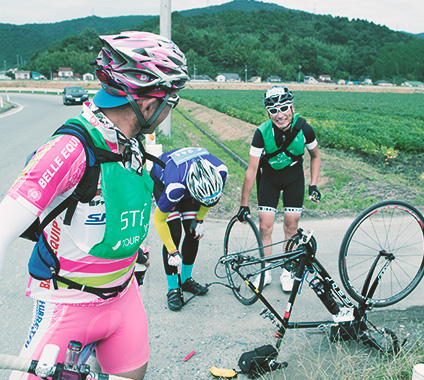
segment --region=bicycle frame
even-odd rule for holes
[[[260,314],[269,319],[278,327],[276,348],[279,348],[287,329],[312,328],[318,328],[322,326],[351,326],[355,323],[355,338],[381,351],[385,351],[378,343],[364,333],[366,317],[366,311],[372,308],[367,301],[360,302],[356,307],[331,277],[325,268],[316,258],[314,248],[309,242],[313,233],[309,231],[305,234],[300,228],[299,232],[300,240],[295,250],[286,253],[282,253],[259,259],[245,256],[246,252],[230,254],[226,257],[221,258],[221,263],[227,263],[242,279],[258,297],[268,310],[263,310]],[[336,296],[343,306],[350,310],[350,316],[344,318],[333,315],[333,320],[306,322],[289,322],[292,310],[301,285],[305,279],[307,272],[312,272],[326,284],[326,291]],[[293,287],[288,300],[284,316],[280,315],[260,291],[255,287],[250,278],[277,267],[281,267],[296,260],[300,260],[295,274]],[[240,269],[246,266],[258,264],[266,261],[268,265],[247,275],[243,274]],[[383,329],[391,336],[394,351],[398,351],[398,339],[391,330]],[[367,296],[371,297],[378,283],[374,283]],[[273,244],[287,243],[290,239]],[[321,298],[321,302],[327,307]]]

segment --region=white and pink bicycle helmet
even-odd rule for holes
[[[96,75],[102,84],[102,88],[95,96],[93,101],[99,108],[108,108],[117,107],[129,102],[134,107],[134,100],[152,96],[164,99],[164,103],[179,90],[184,87],[188,77],[186,58],[177,45],[167,38],[153,33],[136,31],[129,31],[114,35],[105,35],[99,37],[104,45],[94,63],[97,67]]]
[[[146,32],[131,31],[113,35],[99,36],[104,46],[95,60],[98,66],[97,77],[102,83],[123,90],[136,98],[140,98],[139,94],[144,94],[159,89],[164,89],[168,92],[174,92],[183,89],[188,78],[186,59],[184,55],[173,42],[162,36]]]

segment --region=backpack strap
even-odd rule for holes
[[[54,135],[68,134],[77,137],[83,144],[86,154],[86,167],[83,176],[77,186],[73,193],[54,209],[48,216],[50,220],[43,220],[40,227],[45,227],[58,215],[66,209],[67,209],[64,220],[64,225],[70,225],[74,213],[77,206],[78,202],[87,203],[93,199],[96,194],[98,181],[100,173],[100,164],[108,162],[124,162],[124,155],[118,154],[96,147],[88,131],[82,125],[71,123],[64,125],[55,131]]]
[[[261,156],[258,167],[256,175],[256,184],[257,196],[259,199],[259,193],[260,183],[262,175],[262,168],[267,161],[271,158],[277,155],[283,151],[286,155],[294,160],[295,160],[299,157],[294,155],[287,150],[288,147],[293,141],[299,132],[306,123],[306,120],[300,117],[299,117],[296,123],[291,131],[286,138],[281,147],[276,150],[275,152]]]
[[[142,141],[144,138],[144,136],[143,135],[141,139],[139,135],[137,135],[136,138],[138,142],[139,148],[142,154],[143,158],[143,166],[146,160],[149,160],[157,164],[163,168],[164,170],[166,166],[166,165],[164,162],[157,157],[149,153],[147,153],[142,143]]]
[[[83,145],[86,155],[86,167],[83,176],[72,194],[64,200],[49,213],[38,226],[35,237],[28,237],[30,240],[37,241],[44,228],[49,224],[60,214],[67,209],[64,220],[64,225],[70,225],[77,206],[78,202],[87,203],[93,199],[96,194],[97,190],[98,179],[100,174],[100,164],[108,162],[126,162],[129,158],[125,155],[116,153],[96,147],[88,131],[81,125],[74,123],[69,123],[63,125],[54,132],[52,136],[67,134],[77,137]],[[143,165],[146,160],[150,160],[165,168],[165,163],[155,156],[146,152],[140,138],[137,136],[139,147],[143,157]]]
[[[54,278],[58,281],[66,285],[67,285],[67,289],[74,289],[90,293],[95,295],[105,300],[111,298],[116,297],[120,292],[124,291],[134,276],[130,276],[122,285],[112,287],[104,288],[97,288],[89,286],[82,285],[78,283],[58,275]]]
[[[299,117],[296,123],[293,127],[293,128],[287,136],[281,147],[279,148],[274,152],[269,154],[265,154],[264,157],[268,159],[273,157],[276,156],[282,152],[283,152],[288,156],[291,158],[297,157],[287,151],[288,146],[291,144],[299,132],[306,123],[306,120],[300,117]]]

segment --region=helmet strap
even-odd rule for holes
[[[171,94],[167,93],[166,92],[166,96],[163,98],[161,103],[155,112],[150,119],[146,121],[146,120],[141,112],[139,107],[137,103],[129,93],[126,97],[130,104],[138,120],[141,127],[141,131],[137,135],[145,133],[143,132],[151,127],[151,126],[156,120],[162,112],[166,105],[167,101]],[[159,100],[161,98],[156,98]]]

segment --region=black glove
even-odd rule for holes
[[[318,189],[316,185],[313,185],[309,186],[309,198],[313,203],[317,203],[320,201],[321,195],[321,194]]]
[[[237,216],[238,220],[241,222],[247,221],[247,216],[250,215],[250,210],[248,206],[241,206],[236,216]]]

